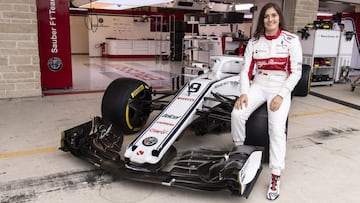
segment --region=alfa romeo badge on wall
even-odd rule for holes
[[[53,57],[49,59],[47,64],[49,69],[54,72],[60,71],[63,66],[62,60],[58,57]]]

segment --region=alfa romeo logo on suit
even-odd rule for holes
[[[158,141],[158,139],[154,137],[148,137],[143,140],[143,145],[147,146],[151,146],[155,145]]]
[[[60,58],[56,57],[53,57],[49,59],[47,64],[50,70],[54,72],[56,72],[60,70],[63,66],[62,60]]]

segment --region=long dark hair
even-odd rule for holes
[[[277,13],[278,13],[279,17],[279,28],[282,30],[286,30],[285,22],[284,19],[281,8],[276,4],[274,3],[267,3],[267,4],[263,6],[260,12],[256,29],[254,33],[254,37],[257,38],[258,38],[263,35],[264,35],[265,29],[264,23],[265,13],[269,8],[274,8]]]

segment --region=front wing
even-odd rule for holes
[[[120,157],[120,152],[122,140],[112,132],[102,123],[101,118],[97,117],[93,120],[65,131],[62,134],[61,145],[60,149],[66,152],[70,152],[74,155],[91,163],[109,172],[115,176],[137,181],[153,183],[183,188],[212,191],[228,189],[233,194],[248,197],[262,169],[261,164],[263,151],[263,147],[247,146],[237,146],[230,150],[216,150],[202,149],[186,151],[177,155],[175,147],[171,147],[168,151],[168,155],[164,156],[164,168],[146,171],[142,170],[137,170],[136,166],[130,166]],[[138,166],[143,169],[145,166]]]

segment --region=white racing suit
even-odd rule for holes
[[[231,117],[231,132],[235,145],[240,145],[244,143],[245,137],[245,124],[250,115],[254,111],[265,102],[267,101],[269,138],[270,140],[269,165],[273,174],[279,175],[285,166],[286,140],[286,122],[290,108],[291,98],[291,92],[294,88],[301,77],[302,67],[302,50],[300,42],[297,36],[289,32],[283,30],[279,30],[276,36],[262,36],[258,39],[250,39],[245,51],[245,63],[240,75],[240,94],[247,94],[248,98],[248,107],[240,109],[233,109]],[[278,94],[284,99],[279,109],[274,112],[269,109],[271,100]],[[254,78],[251,82],[250,80],[254,74]]]

